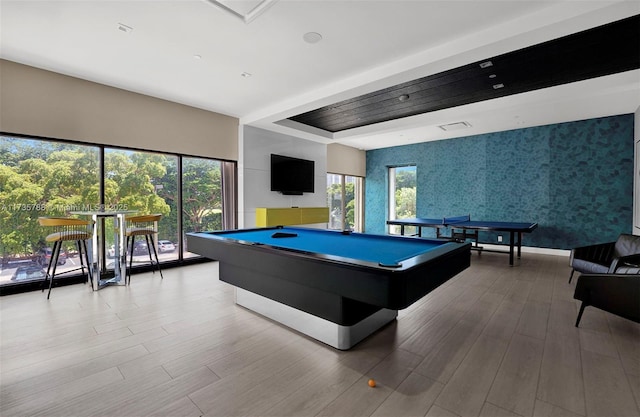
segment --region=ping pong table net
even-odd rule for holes
[[[467,222],[470,221],[470,215],[465,215],[465,216],[445,217],[443,219],[443,224],[446,225],[453,225],[457,223]]]

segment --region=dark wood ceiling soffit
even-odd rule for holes
[[[640,68],[640,15],[632,17],[498,56],[359,96],[291,117],[290,120],[332,132],[336,132],[415,115],[525,92],[622,72]]]

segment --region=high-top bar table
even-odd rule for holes
[[[132,210],[96,210],[94,211],[72,211],[71,214],[91,216],[95,224],[96,229],[93,235],[92,249],[91,254],[92,272],[94,284],[93,289],[98,290],[110,285],[126,285],[126,248],[124,248],[125,220],[125,215],[137,212]],[[114,239],[114,247],[113,268],[109,268],[107,262],[106,237],[109,233],[113,233]],[[106,218],[113,218],[113,229],[109,230],[105,223]]]

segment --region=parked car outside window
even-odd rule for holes
[[[133,253],[135,255],[148,255],[149,253],[148,245],[147,245],[146,241],[142,240],[136,240],[134,244]]]
[[[39,251],[38,256],[38,261],[41,266],[48,266],[52,255],[52,248],[46,247]],[[64,250],[60,250],[60,251],[57,263],[59,265],[64,265],[67,260],[67,256]]]
[[[40,265],[35,262],[29,262],[29,263],[18,267],[15,271],[11,278],[11,281],[39,280],[43,280],[45,278],[46,274],[44,270]]]
[[[175,251],[176,248],[174,243],[168,240],[159,240],[158,243],[158,251],[161,253],[171,252]]]

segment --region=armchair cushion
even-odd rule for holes
[[[574,259],[571,265],[573,269],[582,273],[608,273],[610,266],[608,265],[602,265],[602,264],[581,259]]]
[[[621,234],[618,238],[615,244],[613,257],[617,258],[631,255],[640,254],[640,236],[638,236],[627,234]]]
[[[632,255],[624,256],[614,259],[609,269],[608,273],[633,274],[640,274],[640,253]]]
[[[616,274],[640,274],[640,266],[621,266],[623,267],[618,267],[616,270]]]

